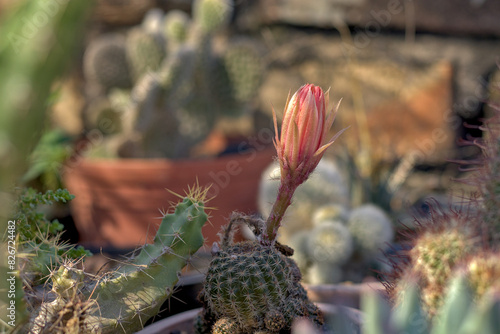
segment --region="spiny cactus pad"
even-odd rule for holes
[[[232,13],[233,7],[233,0],[195,0],[193,4],[193,19],[201,28],[206,33],[211,33],[221,28],[228,23]]]
[[[238,330],[244,333],[260,330],[265,330],[271,333],[276,333],[282,329],[289,329],[294,319],[298,317],[307,317],[319,324],[323,323],[319,311],[307,298],[307,294],[300,284],[300,272],[293,261],[286,257],[273,247],[263,246],[255,242],[242,242],[218,251],[210,264],[207,274],[202,297],[208,309],[219,318],[230,318],[238,324]]]

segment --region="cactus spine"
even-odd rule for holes
[[[144,245],[137,256],[133,258],[116,271],[95,279],[69,265],[64,265],[51,274],[52,286],[52,293],[55,297],[54,301],[43,302],[40,308],[35,311],[30,326],[33,333],[41,333],[50,328],[57,328],[67,323],[60,324],[64,319],[58,317],[62,309],[73,303],[76,299],[88,303],[79,327],[82,333],[114,333],[121,332],[132,333],[142,328],[147,320],[157,314],[163,302],[172,294],[174,286],[179,278],[181,269],[186,265],[187,261],[203,244],[201,229],[207,220],[207,215],[204,211],[204,201],[207,191],[195,190],[177,205],[174,212],[164,216],[152,244]]]

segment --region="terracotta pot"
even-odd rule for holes
[[[146,327],[135,334],[166,334],[181,333],[190,334],[194,333],[193,328],[193,322],[198,313],[202,310],[200,308],[188,311],[187,311],[162,320]],[[318,303],[318,307],[323,311],[325,318],[331,321],[332,317],[339,316],[344,316],[349,318],[356,329],[353,329],[353,333],[359,332],[362,320],[362,313],[358,310],[346,307],[339,307],[334,305]]]
[[[272,161],[275,151],[272,146],[261,150],[253,149],[246,153],[234,153],[217,158],[190,160],[140,159],[94,160],[82,160],[75,166],[65,170],[64,181],[70,192],[76,196],[71,203],[72,212],[80,237],[80,243],[89,247],[102,247],[131,248],[142,244],[146,241],[151,241],[160,222],[161,212],[168,209],[180,199],[165,189],[183,195],[188,187],[197,182],[202,186],[212,185],[208,195],[216,197],[207,204],[217,210],[210,210],[210,222],[206,224],[203,230],[207,245],[211,246],[214,241],[218,241],[217,233],[234,210],[250,214],[257,212],[257,196],[260,177],[262,172]]]
[[[362,293],[368,290],[374,290],[380,293],[385,293],[385,288],[383,284],[377,281],[358,284],[324,284],[320,285],[304,284],[303,285],[307,292],[310,300],[316,303],[323,303],[346,306],[347,307],[358,309],[360,308],[360,302]]]

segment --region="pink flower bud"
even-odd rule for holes
[[[343,131],[341,131],[327,141],[327,136],[335,118],[337,108],[327,111],[329,99],[329,90],[325,94],[320,87],[308,84],[301,87],[290,99],[289,95],[285,108],[282,125],[281,137],[278,136],[276,116],[273,110],[276,137],[275,138],[275,145],[280,163],[282,180],[293,179],[297,186],[306,180],[309,175],[316,167],[323,155],[325,151]]]

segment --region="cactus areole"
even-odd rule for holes
[[[277,197],[267,221],[261,242],[268,245],[273,244],[277,236],[277,232],[284,214],[290,204],[296,188],[306,180],[316,167],[327,149],[340,135],[345,129],[339,132],[329,139],[327,137],[334,121],[338,107],[327,111],[329,99],[329,90],[325,93],[320,87],[309,84],[305,84],[292,97],[288,97],[284,112],[281,130],[281,136],[279,136],[276,115],[273,109],[273,114],[275,129],[275,136],[274,143],[277,153],[281,171],[281,180]]]

